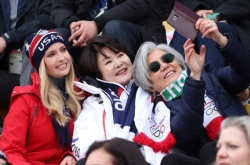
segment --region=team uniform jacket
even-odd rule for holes
[[[85,158],[85,155],[88,148],[94,141],[100,141],[110,139],[114,137],[120,137],[128,140],[132,140],[135,135],[129,134],[122,134],[123,131],[120,131],[114,124],[112,103],[108,96],[101,88],[97,88],[87,84],[83,83],[76,82],[75,85],[87,92],[93,94],[85,100],[83,104],[83,108],[74,125],[74,129],[72,146],[72,150],[74,154],[77,159]],[[187,108],[184,110],[176,114],[172,113],[170,124],[175,128],[170,129],[183,130],[188,129],[190,133],[197,133],[200,129],[202,125],[203,119],[203,112],[204,106],[203,102],[205,83],[197,84],[187,79],[185,85],[187,89],[185,92],[187,93],[186,96],[191,92],[197,92],[197,96],[202,101],[202,107],[186,104]],[[138,132],[143,132],[144,128],[144,125],[147,120],[149,111],[152,111],[151,100],[152,97],[144,91],[143,93],[141,89],[136,92],[135,112],[134,121]],[[159,160],[158,163],[151,159],[155,154],[151,148],[147,146],[143,146],[143,150],[145,155],[145,159],[152,164],[159,164]],[[183,97],[187,103],[194,98],[188,97]],[[136,107],[143,107],[138,104],[145,104],[147,108],[142,109]],[[162,153],[158,154],[160,158],[167,154]],[[189,136],[193,137],[193,135],[183,134],[181,135]],[[178,122],[179,125],[171,124],[172,122],[174,123]],[[195,128],[191,127],[192,124]],[[192,132],[194,128],[195,132]],[[195,118],[198,120],[193,120]],[[125,88],[121,86],[121,84],[120,87]],[[200,126],[196,125],[200,124]]]
[[[249,87],[250,83],[250,52],[237,40],[231,35],[227,45],[221,49],[218,46],[218,49],[229,64],[229,66],[223,68],[217,69],[209,69],[209,65],[205,66],[202,75],[205,85],[206,92],[208,96],[215,102],[215,106],[223,117],[234,116],[248,115],[244,107],[241,103],[236,97],[237,94]],[[184,121],[181,116],[172,118],[171,123],[171,132],[175,135],[177,143],[177,147],[183,149],[188,154],[192,156],[199,157],[199,151],[202,146],[209,141],[210,141],[205,130],[202,125],[203,119],[203,111],[200,110],[196,111],[198,115],[194,116],[188,121],[189,125],[185,125]],[[200,88],[199,88],[198,84],[203,82],[195,82],[197,87],[193,87],[192,91],[186,91],[192,89],[185,87],[189,81],[186,80],[183,93],[181,98],[167,102],[166,104],[169,109],[171,109],[171,117],[175,116],[180,113],[184,113],[182,114],[187,116],[190,111],[186,111],[187,107],[195,109],[194,110],[198,107],[204,111],[204,99],[202,94],[198,92]],[[192,125],[192,129],[188,128]],[[203,91],[204,94],[204,88]]]
[[[75,85],[87,92],[91,94],[83,103],[83,109],[75,122],[74,127],[73,139],[72,146],[72,150],[74,154],[77,159],[84,158],[87,150],[90,145],[95,141],[100,141],[110,139],[114,137],[118,137],[130,140],[130,142],[135,135],[130,133],[131,134],[123,134],[121,129],[114,125],[113,113],[113,109],[111,104],[111,100],[105,91],[100,88],[96,88],[96,87],[78,82],[75,82]],[[113,84],[119,86],[124,89],[123,93],[121,95],[121,100],[122,102],[122,97],[126,100],[127,95],[129,94],[129,90],[124,88],[123,86],[118,84]],[[126,105],[126,102],[121,103]]]
[[[48,114],[46,109],[43,105],[41,101],[40,94],[40,80],[39,76],[37,72],[32,74],[32,78],[33,84],[24,87],[20,86],[15,87],[12,93],[11,100],[10,110],[4,121],[4,126],[0,143],[0,149],[6,154],[8,161],[14,165],[60,165],[64,155],[72,153],[70,146],[66,151],[60,147],[53,128],[52,123],[52,118]],[[71,137],[73,133],[73,121],[71,120],[69,124]]]
[[[132,141],[136,134],[132,132],[128,132],[127,127],[120,128],[120,126],[114,123],[114,118],[113,111],[112,102],[107,93],[100,88],[95,87],[84,83],[75,82],[75,85],[82,89],[92,94],[83,102],[83,109],[77,119],[74,125],[74,129],[72,146],[72,150],[74,154],[77,159],[85,158],[86,152],[91,144],[96,141],[101,141],[110,139],[114,137],[118,137]],[[135,111],[134,120],[136,128],[138,132],[143,132],[145,123],[147,120],[149,111],[152,111],[152,107],[151,96],[144,91],[138,89],[136,94],[135,107]],[[145,157],[146,161],[153,165],[159,165],[161,161],[162,157],[166,155],[166,153],[157,152],[156,154],[151,147],[143,145],[140,149]],[[126,98],[130,92],[133,81],[132,79],[126,89],[121,85],[115,83],[107,82],[109,85],[113,85],[118,86],[124,89],[120,97],[120,101],[124,106],[126,103]],[[102,80],[98,80],[104,83],[106,82]],[[136,108],[141,107],[143,106],[147,108]],[[141,106],[142,102],[144,99],[143,105]]]

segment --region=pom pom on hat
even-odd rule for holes
[[[2,159],[6,161],[7,163],[7,160],[5,155],[0,149],[0,159]]]
[[[64,43],[65,45],[63,37],[60,34],[53,30],[47,30],[41,29],[36,33],[31,34],[25,38],[25,50],[26,54],[30,60],[31,63],[34,68],[38,70],[40,65],[41,60],[43,57],[47,49],[53,44],[59,42]]]

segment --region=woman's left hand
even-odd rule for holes
[[[201,74],[202,69],[204,65],[205,57],[206,50],[204,45],[201,46],[200,50],[200,54],[197,54],[194,49],[194,45],[192,41],[189,38],[185,43],[183,47],[184,48],[185,58],[185,63],[187,64],[191,71],[191,73],[190,75],[193,79],[200,80]]]
[[[77,162],[75,158],[73,156],[69,155],[67,156],[66,156],[63,160],[60,165],[75,165]]]
[[[195,26],[197,30],[199,30],[202,34],[202,38],[207,37],[214,40],[216,42],[222,47],[224,47],[227,43],[227,37],[223,36],[218,29],[217,24],[212,20],[205,19],[199,18],[198,21],[197,21]]]

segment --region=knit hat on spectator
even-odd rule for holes
[[[5,155],[0,149],[0,159],[2,159],[6,161],[7,163],[7,160]]]
[[[65,45],[63,37],[60,34],[53,30],[47,30],[41,29],[36,33],[30,34],[30,35],[26,37],[25,48],[26,55],[28,56],[33,67],[38,70],[40,65],[40,63],[47,49],[53,44],[59,42],[64,43]]]

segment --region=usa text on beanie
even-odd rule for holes
[[[60,42],[64,44],[64,40],[62,36],[58,33],[53,30],[47,30],[41,29],[36,33],[30,34],[30,35],[26,37],[26,41],[25,48],[26,54],[30,59],[30,61],[33,67],[37,69],[39,69],[40,63],[46,51],[51,45],[55,43]]]

